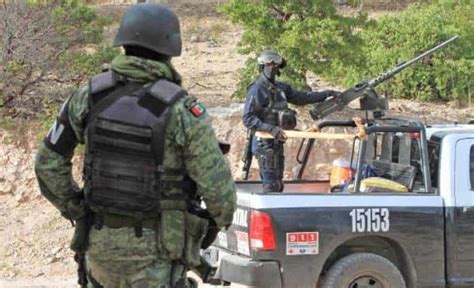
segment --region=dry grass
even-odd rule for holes
[[[223,35],[227,32],[234,30],[232,24],[226,20],[222,18],[214,17],[189,17],[183,25],[183,31],[184,37],[189,38],[193,36],[197,36],[202,37],[206,40],[212,40],[218,42],[223,40]]]

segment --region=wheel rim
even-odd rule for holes
[[[383,284],[376,278],[371,276],[361,276],[352,281],[348,287],[349,288],[384,288]]]

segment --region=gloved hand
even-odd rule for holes
[[[284,141],[283,142],[287,140],[287,137],[283,129],[279,127],[276,126],[272,128],[271,133],[275,140],[282,141]]]
[[[329,97],[333,97],[337,98],[341,97],[342,93],[340,91],[332,90],[326,90],[326,93],[327,91]]]
[[[217,237],[220,230],[216,223],[211,217],[207,218],[209,221],[209,226],[205,236],[202,241],[201,244],[201,249],[206,249],[214,242]]]

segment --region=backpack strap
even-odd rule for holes
[[[89,84],[89,91],[90,95],[88,103],[89,108],[95,105],[102,98],[106,95],[113,91],[118,84],[120,76],[112,70],[110,70],[96,75],[90,79]]]
[[[161,79],[149,86],[147,93],[156,99],[167,105],[171,105],[181,98],[187,94],[186,90],[174,83],[165,79]]]

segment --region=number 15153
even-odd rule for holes
[[[349,214],[352,220],[352,232],[360,233],[367,232],[388,232],[390,228],[389,210],[386,208],[359,208],[357,209],[353,209]]]

